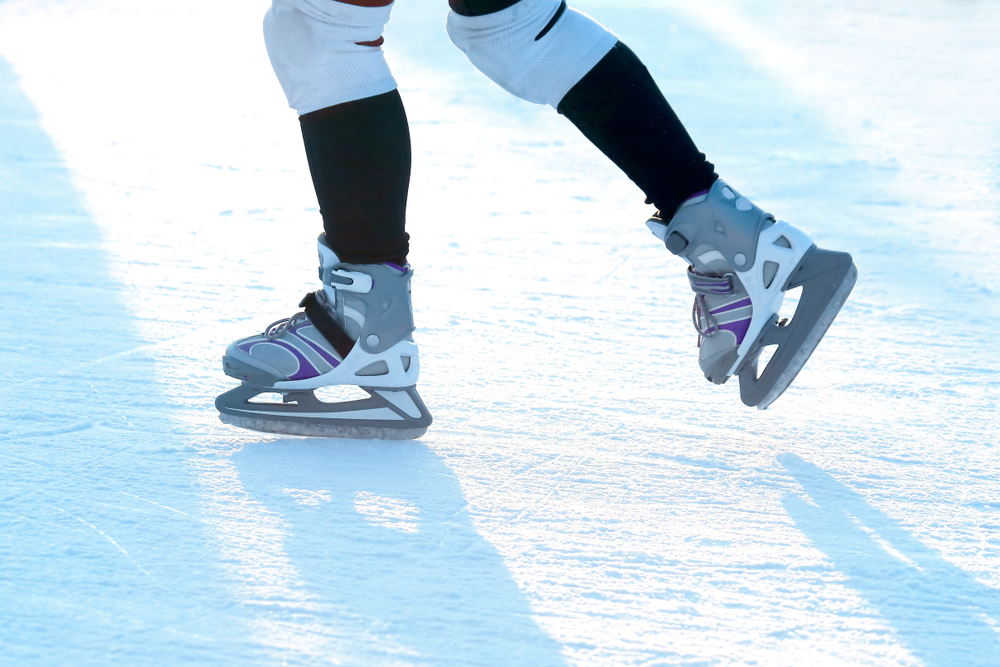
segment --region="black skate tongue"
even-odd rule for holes
[[[308,319],[339,354],[341,359],[345,359],[351,351],[355,343],[340,324],[332,317],[327,309],[319,303],[315,292],[309,292],[298,305],[303,308]]]

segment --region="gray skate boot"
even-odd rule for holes
[[[318,243],[323,290],[308,294],[299,305],[306,310],[269,325],[263,333],[231,343],[223,359],[224,373],[242,381],[242,385],[220,395],[215,402],[223,423],[266,432],[313,436],[391,439],[412,439],[424,434],[432,419],[415,388],[419,373],[418,351],[411,334],[414,329],[410,297],[411,268],[387,264],[354,265],[340,262],[321,234]],[[334,385],[357,385],[367,393],[369,398],[337,403],[321,402],[313,390]],[[281,402],[251,400],[264,393],[282,395]]]
[[[673,254],[682,256],[689,264],[688,277],[695,296],[693,319],[699,335],[699,363],[708,380],[720,384],[738,374],[743,403],[763,410],[778,398],[796,377],[846,301],[857,279],[857,271],[850,254],[819,249],[802,231],[760,209],[719,178],[709,190],[685,201],[669,221],[655,214],[646,224]],[[801,297],[791,320],[778,320],[778,313],[786,291],[802,287]],[[758,361],[763,348],[774,345],[778,347],[762,372],[758,373]]]

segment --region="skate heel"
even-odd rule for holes
[[[858,273],[851,256],[847,253],[824,250],[813,246],[802,258],[789,277],[781,291],[802,287],[801,296],[791,321],[779,323],[777,315],[773,315],[758,336],[737,373],[740,381],[741,400],[749,406],[764,410],[785,391],[805,364],[843,306],[855,285]],[[765,347],[776,345],[777,349],[762,372],[758,371],[760,354]]]

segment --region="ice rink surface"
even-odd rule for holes
[[[268,437],[219,424],[212,400],[231,385],[219,362],[226,344],[288,314],[315,283],[315,238],[321,229],[296,123],[270,70],[260,34],[265,1],[165,2],[10,0],[0,3],[0,306],[8,331],[0,340],[0,663],[16,665],[927,665],[1000,665],[1000,351],[1000,4],[973,1],[764,3],[577,1],[641,55],[694,138],[726,180],[758,204],[808,231],[820,245],[853,253],[862,275],[853,296],[797,381],[768,412],[743,408],[734,382],[715,388],[699,373],[684,266],[647,232],[642,194],[553,111],[511,98],[474,70],[446,38],[444,0],[402,0],[395,9],[385,47],[413,123],[414,167],[409,213],[422,394],[436,421],[420,442],[375,442]]]

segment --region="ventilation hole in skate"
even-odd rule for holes
[[[358,386],[350,385],[335,385],[337,386],[323,387],[314,390],[314,394],[317,399],[325,403],[338,403],[369,398],[369,394]]]
[[[763,373],[778,348],[778,345],[768,345],[762,349],[758,359],[757,372],[758,370],[758,376]]]
[[[356,372],[356,374],[360,376],[379,376],[388,374],[389,370],[385,360],[379,360]]]
[[[259,394],[248,400],[247,403],[258,404],[279,404],[283,402],[283,395],[275,392],[268,393]]]
[[[792,320],[800,299],[802,290],[801,286],[785,292],[779,315],[779,319],[787,317],[789,325]]]
[[[779,264],[772,261],[765,261],[763,268],[763,280],[765,289],[770,287],[779,268]]]
[[[780,236],[774,243],[775,246],[786,248],[790,249],[792,247],[790,241],[784,236]]]
[[[407,356],[402,356],[400,357],[404,372],[408,371],[410,369],[411,361],[411,357]]]

